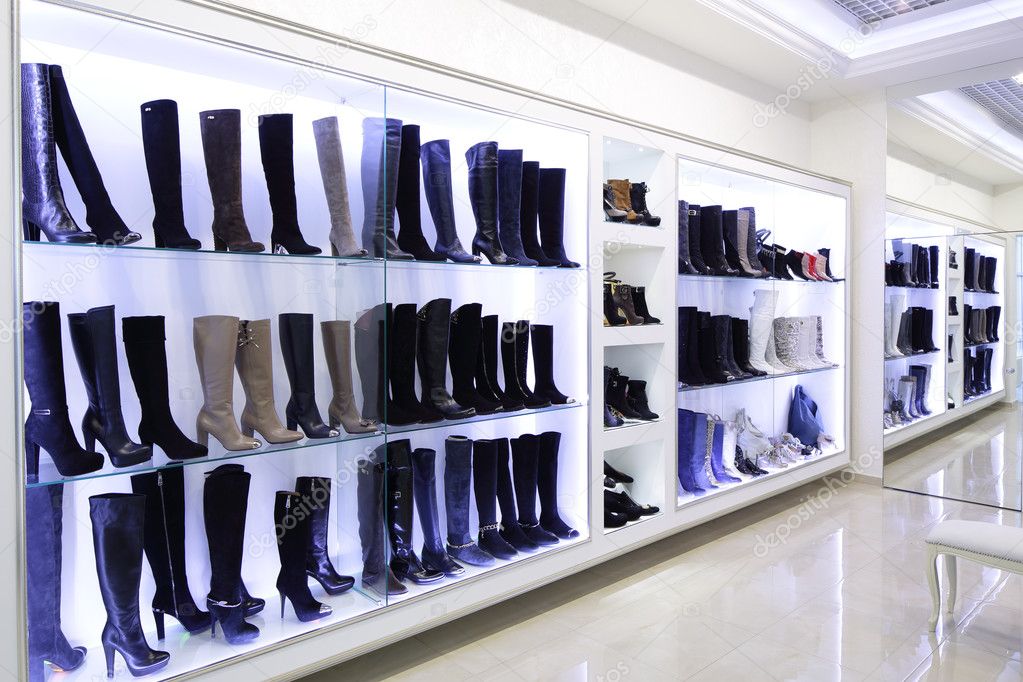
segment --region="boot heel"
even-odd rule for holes
[[[254,428],[246,425],[242,425],[241,430],[242,434],[248,437],[254,437]]]
[[[214,251],[228,251],[227,243],[225,241],[214,234]]]
[[[284,619],[285,609],[286,598],[284,594],[280,592],[281,614],[281,619],[283,620]]]
[[[276,243],[271,242],[271,253],[278,255],[288,255],[289,253],[287,249],[283,245]]]
[[[112,645],[107,644],[103,644],[103,647],[106,665],[106,673],[108,678],[114,678],[114,655],[115,651]]]
[[[298,422],[290,416],[286,415],[286,419],[287,429],[294,431],[298,430]]]
[[[41,235],[41,228],[27,219],[28,218],[23,218],[23,237],[25,241],[40,241]]]
[[[164,612],[154,609],[153,612],[154,619],[156,626],[158,640],[165,640],[165,631]]]
[[[26,472],[29,482],[36,482],[38,479],[39,455],[40,447],[39,445],[26,439],[25,442],[26,466]]]
[[[204,447],[208,447],[209,439],[209,432],[206,430],[201,428],[197,428],[197,442]]]
[[[216,633],[217,617],[210,610],[211,626],[211,639],[216,639]]]
[[[86,430],[83,434],[83,440],[85,449],[89,451],[95,451],[94,448],[96,442],[96,438],[91,432]]]
[[[340,256],[339,252],[337,248],[332,241],[330,245],[331,251],[331,255],[334,257],[338,257]]]
[[[154,231],[155,246],[158,248],[165,248],[165,243],[161,235],[158,231]]]

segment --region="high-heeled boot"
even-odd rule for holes
[[[684,201],[680,200],[678,203],[677,219],[678,241],[678,274],[698,274],[698,271],[693,264],[691,255],[689,225],[689,209],[688,204]]]
[[[473,456],[472,467],[473,487],[479,523],[478,544],[480,548],[495,558],[509,560],[517,555],[517,550],[503,538],[500,532],[500,525],[497,520],[497,490],[498,462],[497,441],[490,439],[478,439],[473,442]]]
[[[639,325],[646,324],[646,319],[636,313],[635,306],[632,297],[632,286],[616,282],[611,282],[612,299],[619,314],[623,315],[629,325]]]
[[[579,268],[580,264],[569,259],[566,252],[564,236],[564,212],[566,177],[566,168],[540,168],[539,173],[539,188],[538,219],[542,250],[547,257],[559,261],[559,267],[568,268]]]
[[[623,313],[625,311],[620,311],[615,301],[612,282],[605,280],[602,285],[603,289],[603,314],[605,326],[623,326],[629,324],[629,322]]]
[[[518,511],[518,523],[526,537],[538,546],[548,546],[559,543],[557,535],[541,526],[536,514],[538,476],[539,438],[532,434],[524,434],[519,437],[511,439],[513,481]]]
[[[697,308],[689,306],[681,306],[677,309],[678,331],[678,374],[677,379],[681,383],[691,387],[705,385],[707,381],[700,368],[698,349]]]
[[[165,321],[163,316],[122,317],[122,336],[131,377],[139,399],[142,414],[138,430],[140,441],[149,446],[158,445],[171,460],[182,460],[203,457],[208,454],[208,449],[186,437],[174,420],[170,410],[167,360],[165,342]]]
[[[538,471],[537,486],[541,507],[541,513],[539,519],[540,527],[562,539],[571,539],[579,537],[579,532],[566,524],[560,516],[558,505],[558,463],[561,438],[562,433],[554,431],[547,431],[538,435]]]
[[[400,154],[402,122],[398,119],[384,118],[364,118],[363,123],[363,143],[361,165],[361,173],[365,212],[362,233],[363,245],[373,257],[391,260],[412,260],[414,256],[401,250],[397,243],[394,224]]]
[[[48,64],[21,64],[21,130],[22,206],[24,239],[37,242],[43,232],[50,242],[75,243],[95,243],[98,236],[80,228],[67,208],[60,183],[56,154],[55,117]]]
[[[246,398],[240,421],[243,434],[250,437],[257,431],[268,443],[275,444],[294,442],[303,439],[302,432],[286,429],[280,421],[276,408],[274,398],[270,326],[270,319],[257,320],[243,320],[239,322],[236,365]]]
[[[327,117],[313,121],[312,125],[316,143],[318,163],[331,223],[329,235],[332,255],[336,257],[362,257],[367,255],[367,250],[360,247],[355,238],[352,221],[344,160],[337,117]]]
[[[387,395],[386,379],[384,369],[385,347],[385,335],[386,305],[378,304],[360,314],[354,325],[354,343],[355,359],[362,388],[363,403],[361,412],[364,418],[376,422],[382,422],[385,416],[385,402]]]
[[[461,419],[475,416],[475,408],[462,406],[453,399],[446,387],[446,376],[450,311],[451,299],[441,298],[430,301],[419,310],[417,361],[422,387],[421,403],[425,407],[440,411],[446,419]]]
[[[420,402],[415,393],[415,375],[416,369],[418,320],[416,303],[394,305],[386,330],[388,353],[387,373],[390,386],[390,397],[387,403],[387,422],[392,425],[402,425],[418,423],[429,423],[444,420],[443,413]]]
[[[469,148],[465,154],[469,175],[469,196],[477,228],[472,243],[472,253],[477,256],[481,254],[493,265],[516,265],[519,261],[504,252],[499,235],[498,168],[498,144],[494,142],[481,142]]]
[[[158,639],[165,639],[164,615],[169,615],[178,620],[186,631],[193,634],[205,630],[211,623],[210,614],[199,609],[192,596],[188,583],[185,560],[185,496],[183,468],[170,467],[162,470],[131,476],[132,492],[145,497],[144,547],[156,587],[152,604]]]
[[[143,146],[155,211],[153,223],[155,246],[160,247],[196,250],[202,247],[201,242],[191,237],[184,222],[181,175],[181,159],[178,112],[177,103],[169,98],[142,103],[141,108],[141,126]]]
[[[482,304],[471,303],[462,306],[454,311],[451,316],[448,353],[453,385],[452,396],[458,404],[475,409],[477,414],[492,414],[503,410],[501,402],[488,400],[475,389],[474,378],[480,347],[480,338],[482,330],[481,317]]]
[[[436,493],[436,474],[435,467],[436,451],[428,448],[417,448],[412,452],[413,474],[413,493],[420,523],[424,537],[421,555],[423,566],[427,569],[441,572],[446,576],[454,576],[464,573],[464,568],[447,554],[441,534],[438,505]]]
[[[399,227],[396,244],[404,251],[411,254],[416,260],[442,262],[447,259],[445,255],[434,252],[429,246],[424,236],[422,226],[420,198],[420,126],[408,124],[402,126],[396,193],[396,205]]]
[[[307,243],[302,234],[298,221],[298,212],[295,188],[293,115],[289,113],[259,115],[258,130],[262,164],[267,185],[272,214],[271,252],[300,255],[319,255],[323,250]]]
[[[477,361],[475,378],[477,391],[487,400],[501,403],[504,411],[509,412],[521,410],[525,407],[523,402],[510,395],[499,386],[497,375],[499,338],[499,321],[497,315],[481,316],[481,341]]]
[[[207,175],[214,209],[213,227],[214,247],[216,251],[260,252],[265,249],[263,244],[252,240],[244,215],[242,197],[241,142],[240,110],[235,109],[200,111],[200,128]]]
[[[308,533],[305,560],[305,573],[316,580],[328,595],[340,594],[351,588],[355,581],[353,577],[339,574],[333,566],[328,552],[329,516],[331,497],[331,479],[324,477],[297,477],[296,482],[296,491],[301,497],[300,503],[308,516]]]
[[[529,389],[525,382],[528,363],[528,320],[518,322],[506,322],[502,324],[500,343],[505,382],[504,393],[512,401],[523,404],[528,408],[537,409],[551,406],[550,402],[533,394]]]
[[[729,265],[725,257],[722,207],[717,205],[711,206],[702,206],[700,212],[701,250],[704,261],[711,269],[714,275],[729,276],[737,276],[740,272]]]
[[[279,324],[282,353],[291,388],[291,396],[285,411],[288,429],[295,430],[299,425],[308,438],[334,438],[340,433],[324,424],[315,400],[313,337],[313,315],[303,313],[284,313],[279,316]]]
[[[242,644],[253,640],[259,636],[259,629],[244,619],[262,609],[263,600],[253,600],[244,587],[241,574],[244,553],[245,529],[251,475],[239,464],[227,464],[206,472],[203,494],[203,512],[211,568],[210,587],[206,602],[211,618],[211,638],[215,638],[218,622],[228,644]]]
[[[510,444],[508,438],[496,439],[496,493],[501,515],[500,527],[499,531],[502,538],[515,549],[522,552],[531,552],[538,549],[539,545],[528,537],[519,523],[515,496],[515,492],[510,469]]]
[[[86,207],[86,221],[101,244],[114,245],[126,245],[139,241],[142,235],[129,229],[113,206],[71,100],[69,91],[64,79],[61,66],[49,65],[50,88],[53,128],[57,145]]]
[[[565,395],[557,388],[554,378],[554,353],[553,326],[533,324],[530,328],[530,336],[532,340],[534,375],[535,380],[533,391],[535,397],[540,400],[548,401],[552,404],[567,404],[576,402],[574,398]]]
[[[713,434],[711,446],[710,463],[711,470],[715,481],[719,484],[732,483],[739,483],[743,480],[729,474],[724,464],[725,442],[725,437],[726,423],[720,420],[713,420]]]
[[[754,207],[743,207],[738,209],[739,213],[738,217],[741,230],[745,226],[746,262],[752,269],[760,272],[760,276],[767,277],[771,275],[770,270],[764,265],[760,255],[761,247],[761,241],[756,225],[756,212]],[[743,241],[742,234],[739,241]]]
[[[349,434],[376,432],[377,427],[374,422],[361,416],[355,403],[351,363],[351,322],[346,321],[321,321],[321,332],[328,370],[331,380],[333,396],[328,408],[328,423],[333,428],[340,426]]]
[[[646,291],[646,287],[632,287],[631,294],[634,308],[638,316],[644,320],[644,324],[660,324],[661,320],[650,313],[645,296]]]
[[[402,582],[409,580],[417,584],[430,584],[442,579],[444,575],[442,571],[425,568],[414,550],[413,537],[413,474],[409,439],[401,439],[387,443],[387,484],[386,493],[387,499],[386,522],[388,527],[391,551],[390,555],[390,568],[395,577]]]
[[[999,293],[996,286],[997,257],[987,257],[986,259],[984,290],[990,293]]]
[[[498,163],[499,237],[505,253],[516,260],[518,266],[537,266],[538,262],[528,257],[524,252],[521,235],[522,165],[523,158],[522,150],[498,150]]]
[[[538,232],[539,190],[539,163],[534,161],[523,161],[522,168],[520,226],[521,239],[524,255],[529,259],[536,261],[539,267],[554,267],[560,265],[560,260],[549,257],[545,254],[540,244]]]
[[[89,406],[83,419],[82,430],[86,449],[92,450],[96,440],[100,442],[115,467],[126,467],[152,459],[152,447],[133,442],[127,434],[121,407],[117,361],[114,306],[104,306],[68,316],[71,339],[89,399]]]
[[[212,315],[193,318],[193,338],[196,360],[203,391],[204,403],[196,419],[197,439],[200,445],[207,446],[211,433],[227,450],[235,451],[256,449],[263,446],[261,441],[242,435],[234,414],[233,403],[234,369],[237,350],[238,318],[231,316]]]
[[[84,449],[80,445],[70,423],[63,369],[60,310],[58,302],[25,302],[22,307],[24,360],[23,365],[24,378],[29,394],[31,409],[27,418],[24,433],[27,477],[29,482],[36,482],[38,478],[40,448],[48,452],[60,476],[76,476],[97,471],[103,467],[104,460],[101,454]]]
[[[406,593],[407,589],[393,573],[386,560],[385,515],[384,499],[386,444],[381,444],[365,457],[356,460],[358,465],[357,486],[359,535],[363,562],[362,585],[382,595],[400,595]]]
[[[290,601],[300,622],[308,622],[329,616],[333,612],[331,607],[316,600],[308,587],[306,569],[306,557],[308,552],[309,518],[304,509],[299,513],[302,498],[298,493],[289,491],[277,491],[274,506],[274,517],[278,550],[281,567],[276,581],[281,603],[281,618],[284,619],[286,602]]]
[[[458,236],[456,226],[451,179],[451,163],[449,140],[441,139],[422,144],[420,155],[426,200],[435,226],[436,236],[434,251],[457,263],[480,262],[480,257],[466,252]]]
[[[476,545],[469,531],[469,512],[472,469],[472,453],[473,441],[463,436],[449,436],[445,441],[444,491],[447,528],[447,539],[446,552],[454,559],[473,566],[489,566],[495,563],[494,557]]]
[[[658,216],[654,215],[649,211],[646,200],[646,194],[649,193],[649,189],[645,182],[630,183],[630,197],[632,209],[640,218],[643,225],[656,227],[660,225],[662,219]]]
[[[170,653],[150,648],[143,632],[139,612],[139,592],[142,570],[145,499],[143,495],[108,493],[89,497],[89,501],[95,557],[100,591],[107,618],[101,636],[108,677],[113,677],[115,651],[123,657],[130,673],[136,677],[156,672],[166,666],[170,658]]]
[[[685,210],[687,215],[690,257],[694,267],[701,275],[714,275],[715,271],[708,262],[710,247],[710,241],[705,247],[702,231],[702,206],[683,202],[684,208],[680,206],[680,210]]]

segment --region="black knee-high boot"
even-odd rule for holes
[[[515,496],[518,507],[518,523],[529,540],[540,546],[558,544],[558,536],[542,528],[536,515],[538,472],[538,436],[531,434],[524,434],[517,438],[510,439]]]
[[[327,426],[323,421],[315,400],[313,337],[313,315],[303,313],[284,313],[279,316],[279,332],[282,352],[289,381],[291,385],[291,396],[285,411],[288,429],[294,430],[300,425],[306,436],[310,438],[330,438],[339,436],[338,431]]]
[[[455,401],[446,388],[446,376],[451,299],[441,298],[428,302],[417,312],[419,317],[417,347],[417,360],[422,387],[421,403],[425,408],[439,410],[446,419],[460,419],[476,416],[474,408],[461,405]]]
[[[410,580],[417,584],[429,584],[444,578],[443,572],[426,568],[415,553],[413,543],[413,473],[409,439],[401,439],[387,443],[387,496],[388,500],[387,519],[391,549],[390,565],[392,572],[399,581]]]
[[[278,549],[281,566],[276,583],[281,602],[281,618],[284,618],[286,601],[290,601],[300,622],[307,622],[331,615],[332,611],[331,607],[316,600],[309,590],[306,571],[306,558],[308,550],[309,527],[309,517],[304,510],[299,511],[302,499],[298,493],[290,491],[278,491],[275,496],[274,515]]]
[[[479,522],[478,545],[482,550],[499,559],[512,559],[518,551],[502,537],[497,519],[498,457],[497,441],[489,439],[476,439],[473,444],[473,485]]]
[[[385,520],[385,502],[384,497],[386,445],[381,443],[372,453],[358,460],[357,488],[359,535],[363,561],[362,585],[382,595],[398,595],[406,593],[407,589],[392,572],[387,560]]]
[[[501,514],[500,531],[501,536],[518,551],[529,552],[536,550],[539,545],[527,537],[519,523],[513,482],[510,467],[510,444],[507,438],[496,439],[497,449],[497,497]]]
[[[305,570],[308,575],[314,578],[329,595],[342,594],[354,585],[354,577],[338,574],[330,559],[328,548],[329,516],[331,493],[331,479],[324,477],[298,477],[296,481],[296,490],[302,497],[301,501],[309,516],[307,549],[305,565]]]
[[[400,249],[412,255],[416,260],[440,262],[447,260],[445,255],[437,253],[431,249],[423,234],[420,195],[420,127],[416,125],[402,125],[396,193],[396,208],[399,224],[397,243]]]
[[[475,409],[477,414],[491,414],[503,410],[501,402],[488,400],[476,387],[474,380],[476,373],[482,328],[481,317],[482,304],[476,303],[469,303],[455,310],[451,316],[448,353],[453,383],[452,396],[458,404]]]
[[[181,176],[181,159],[177,102],[164,99],[147,102],[141,105],[141,127],[147,170],[154,202],[155,213],[153,223],[155,242],[156,247],[178,248],[194,250],[202,248],[201,242],[191,237],[184,222]]]
[[[262,164],[267,185],[272,213],[271,252],[307,255],[318,255],[322,250],[305,242],[298,221],[297,202],[295,189],[293,117],[291,113],[259,115],[259,139]]]
[[[539,520],[541,527],[562,539],[572,539],[580,536],[578,531],[570,527],[561,519],[558,508],[558,463],[561,432],[549,431],[539,434],[538,439],[538,472],[537,485],[541,507],[541,512]]]

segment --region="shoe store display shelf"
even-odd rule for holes
[[[774,374],[768,374],[732,380],[722,383],[716,383],[700,385],[693,385],[679,384],[678,392],[682,393],[728,389],[742,386],[753,383],[778,380],[823,372],[829,372],[842,369],[837,366],[815,368],[811,369],[785,372],[781,371]]]

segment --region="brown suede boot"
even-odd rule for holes
[[[631,202],[630,194],[631,190],[631,182],[627,179],[611,179],[607,181],[611,187],[614,195],[615,207],[626,212],[626,222],[633,224],[637,224],[641,222],[643,218],[634,211]]]

